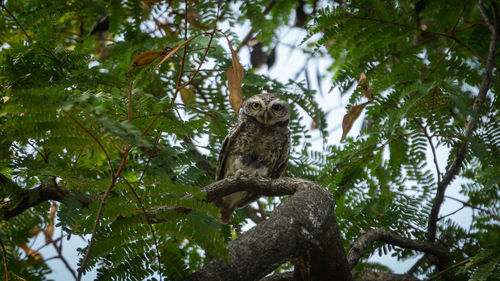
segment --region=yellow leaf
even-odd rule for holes
[[[137,68],[141,68],[146,66],[150,64],[155,60],[162,55],[162,51],[148,51],[146,52],[141,54],[135,57],[132,63],[132,67]]]
[[[345,140],[345,139],[353,124],[357,119],[361,113],[364,108],[369,102],[366,102],[361,104],[351,107],[349,111],[344,115],[342,125],[343,133],[341,139],[341,141]]]
[[[181,99],[184,104],[185,105],[187,106],[191,104],[195,101],[195,93],[190,89],[185,87],[180,89]]]
[[[235,111],[236,115],[238,115],[242,104],[242,93],[241,80],[238,79],[233,68],[234,67],[230,67],[227,72],[228,85],[229,95],[229,102],[234,111]]]

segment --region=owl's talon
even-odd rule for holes
[[[247,177],[250,175],[247,172],[247,171],[240,169],[238,169],[235,173],[236,178],[239,179],[243,177]]]

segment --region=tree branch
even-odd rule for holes
[[[420,281],[420,279],[418,279],[410,275],[406,274],[395,274],[391,273],[379,272],[365,270],[360,278],[356,280],[363,281]]]
[[[261,281],[295,281],[294,274],[293,272],[286,272],[269,276],[268,276],[260,280]]]
[[[444,260],[449,260],[450,256],[447,250],[431,242],[415,240],[407,238],[391,233],[387,230],[378,228],[379,229],[373,229],[365,233],[361,234],[359,238],[354,242],[347,256],[347,259],[351,269],[355,266],[366,249],[372,244],[377,241],[397,246],[408,249],[420,251],[426,253],[432,254]]]
[[[459,147],[451,164],[444,175],[442,180],[438,185],[435,199],[431,211],[429,219],[427,237],[428,241],[434,241],[436,237],[436,226],[437,224],[439,211],[444,198],[445,191],[448,186],[456,176],[465,157],[470,137],[475,129],[478,119],[477,117],[471,116],[466,126],[463,137],[465,139]],[[485,12],[482,12],[483,17],[492,32],[490,40],[488,56],[486,62],[486,67],[482,81],[479,90],[478,94],[474,101],[473,108],[474,111],[479,114],[481,108],[487,93],[490,88],[490,84],[493,68],[495,64],[496,50],[498,46],[499,36],[498,38],[499,29],[496,17],[499,11],[494,11],[495,20],[494,21],[496,25],[492,28],[488,18]],[[478,5],[480,11],[484,10],[480,1]]]
[[[7,220],[18,215],[31,208],[46,201],[53,200],[60,202],[62,202],[65,197],[69,195],[76,197],[81,202],[83,206],[87,206],[92,202],[92,198],[86,195],[57,186],[53,184],[41,185],[32,189],[23,190],[19,187],[22,190],[18,196],[10,201],[3,204],[0,210],[0,217],[5,220]],[[0,174],[0,187],[5,186],[8,184],[17,186],[16,184],[9,180],[4,176]]]
[[[258,225],[229,243],[228,247],[229,251],[228,262],[220,261],[212,261],[199,271],[184,279],[189,281],[202,280],[258,280],[289,259],[303,255],[321,239],[322,233],[331,225],[336,228],[336,223],[334,219],[334,199],[331,193],[315,183],[304,179],[289,178],[271,179],[259,177],[232,177],[221,180],[202,189],[207,195],[207,200],[211,201],[236,191],[250,190],[263,195],[274,196],[294,194],[291,198],[282,203],[271,215],[269,219]],[[339,280],[350,280],[350,271],[344,272],[339,265],[336,269],[328,268],[322,268],[326,271],[336,271],[334,276],[338,276]],[[337,259],[336,264],[342,264],[341,260],[346,258],[340,253],[331,253]],[[338,239],[341,245],[340,237],[338,235],[329,239]],[[335,252],[335,248],[328,251]]]

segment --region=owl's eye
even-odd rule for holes
[[[253,103],[252,106],[253,109],[256,110],[260,109],[261,105],[258,103]]]
[[[276,104],[272,106],[272,109],[276,110],[280,110],[282,106],[280,104]]]

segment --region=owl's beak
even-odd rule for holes
[[[268,113],[266,110],[264,113],[264,123],[267,124],[268,122]]]

